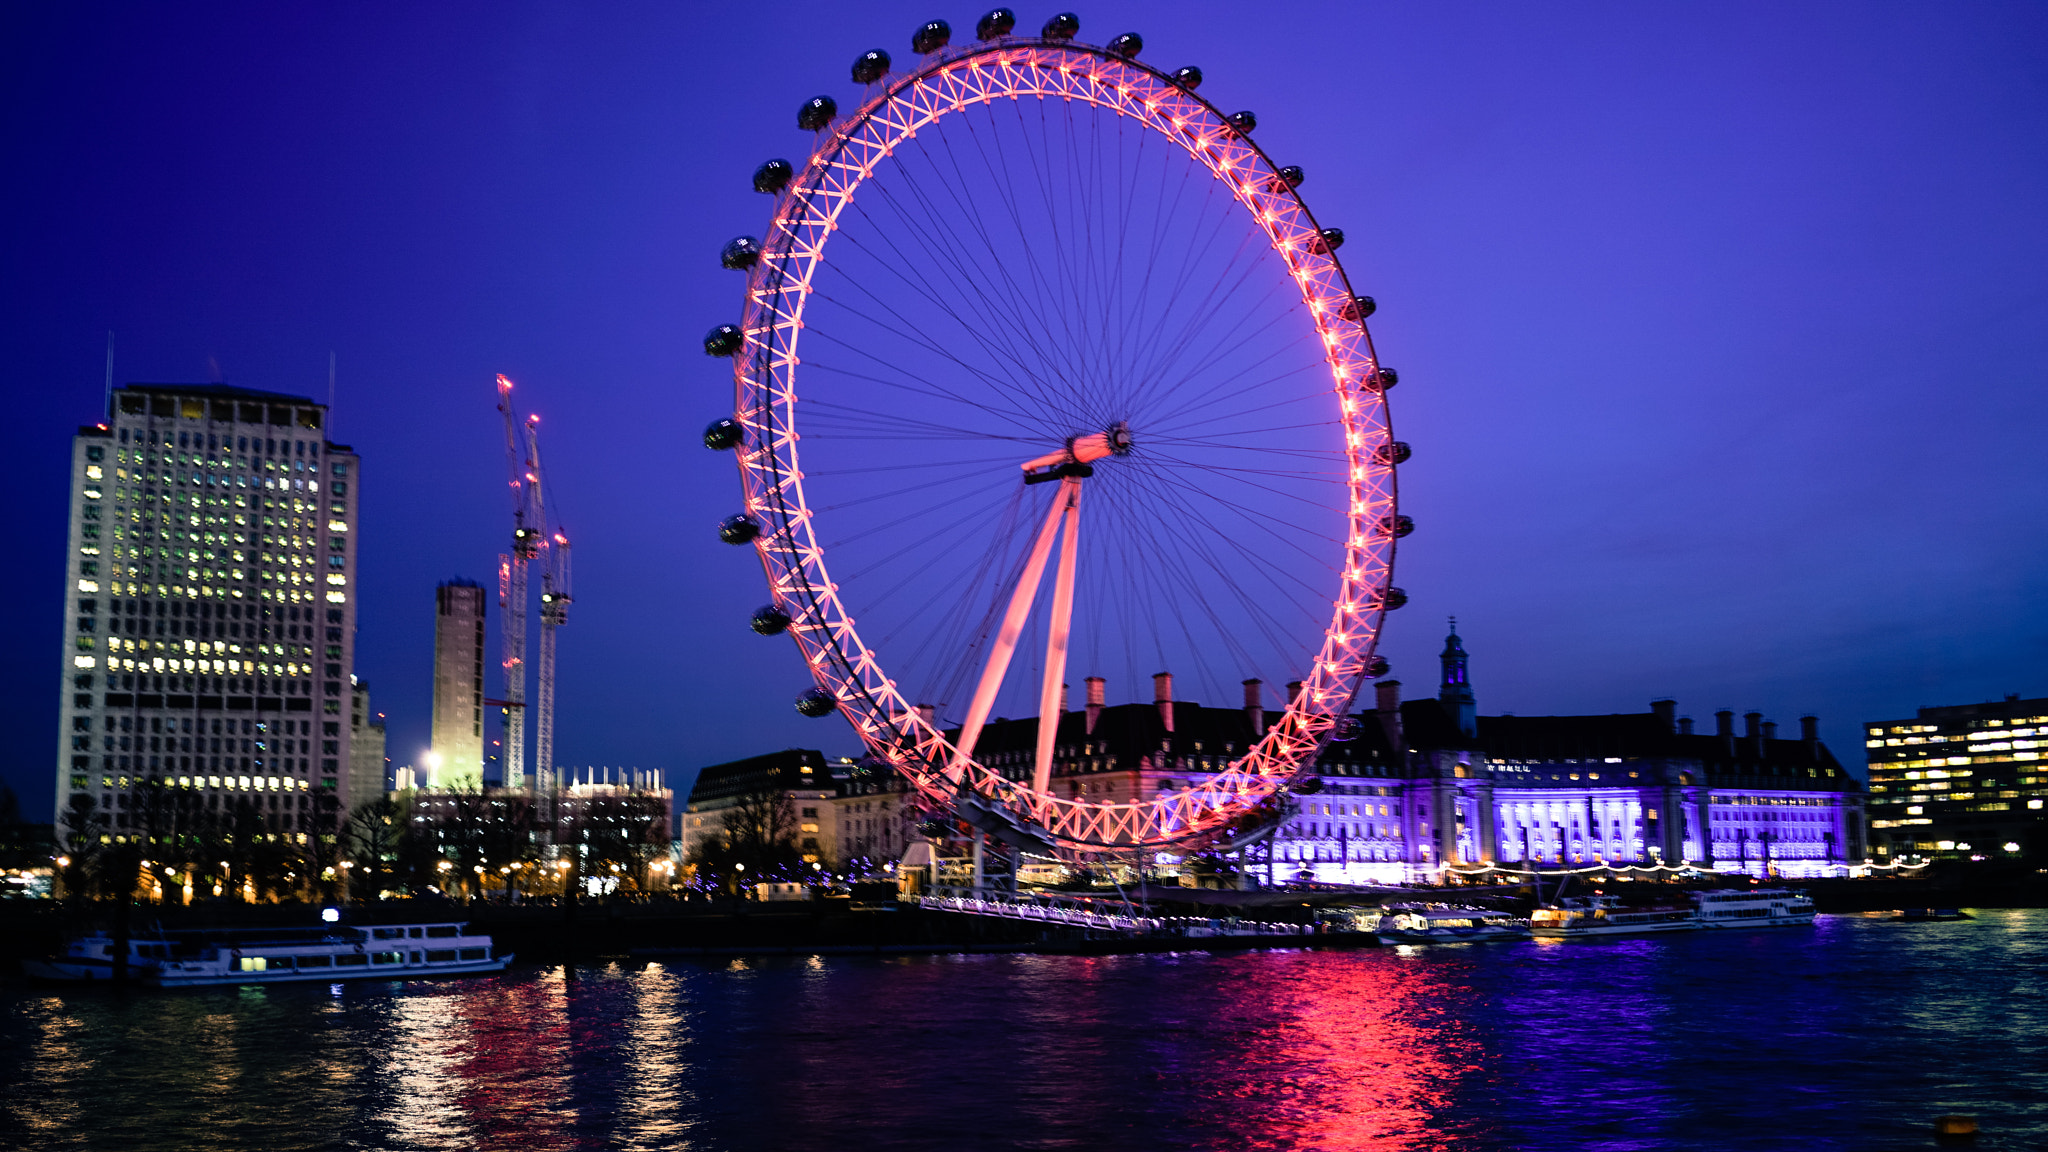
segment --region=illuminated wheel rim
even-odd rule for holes
[[[777,608],[785,615],[821,695],[853,725],[871,756],[890,765],[942,810],[970,802],[998,811],[1036,840],[1072,855],[1214,842],[1254,824],[1312,765],[1351,704],[1372,663],[1384,613],[1399,602],[1389,587],[1394,553],[1396,445],[1392,442],[1381,370],[1347,276],[1291,181],[1219,109],[1161,72],[1110,51],[1059,40],[1002,36],[993,42],[929,53],[912,68],[872,84],[860,105],[817,132],[814,151],[779,195],[774,219],[748,276],[742,345],[735,356],[735,417],[744,434],[735,448],[748,516],[760,526],[754,540]],[[831,574],[799,458],[799,404],[805,312],[829,244],[859,192],[900,146],[943,118],[1005,100],[1084,102],[1169,140],[1211,176],[1251,218],[1288,271],[1321,343],[1329,409],[1342,432],[1344,531],[1323,634],[1284,712],[1256,744],[1197,786],[1130,801],[1091,800],[1033,788],[973,759],[962,760],[939,724],[919,713],[860,634]]]

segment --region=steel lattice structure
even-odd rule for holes
[[[1289,180],[1230,118],[1174,78],[1116,51],[1051,38],[999,36],[985,42],[927,52],[908,70],[882,75],[855,108],[816,131],[814,150],[783,191],[747,283],[742,342],[734,353],[735,419],[744,433],[735,446],[748,516],[759,526],[754,541],[774,597],[819,687],[857,730],[870,753],[905,775],[928,799],[1016,842],[1048,845],[1071,855],[1182,844],[1222,834],[1307,772],[1366,675],[1388,606],[1396,530],[1394,456],[1382,373],[1358,301],[1328,239]],[[1320,336],[1329,379],[1329,405],[1341,420],[1348,471],[1347,539],[1319,650],[1284,714],[1255,746],[1203,785],[1130,802],[1090,801],[1017,782],[965,755],[906,698],[862,637],[828,570],[798,457],[798,408],[806,309],[826,246],[861,187],[901,144],[948,115],[1006,99],[1083,102],[1143,126],[1187,152],[1249,213],[1288,268]]]

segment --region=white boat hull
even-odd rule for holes
[[[494,973],[503,971],[515,958],[509,954],[484,960],[410,964],[387,964],[370,966],[276,969],[260,971],[183,971],[172,968],[151,972],[146,982],[164,987],[217,986],[286,983],[329,983],[359,980],[409,980]]]
[[[1557,926],[1541,926],[1532,928],[1532,935],[1537,938],[1554,939],[1567,939],[1645,935],[1689,931],[1701,927],[1697,921],[1688,919],[1680,921],[1654,922],[1639,924],[1608,924]]]

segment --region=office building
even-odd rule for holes
[[[483,713],[484,705],[485,591],[473,581],[455,580],[439,584],[436,595],[435,654],[428,788],[481,788],[483,780]]]
[[[1864,728],[1869,775],[1871,835],[1878,859],[2004,859],[2048,855],[2048,773],[2041,765],[2042,749],[2048,749],[2048,699],[2010,696],[1999,702],[1920,708],[1912,719],[1867,722]]]
[[[81,427],[74,440],[65,586],[57,813],[88,800],[106,820],[106,836],[148,836],[135,800],[145,786],[189,792],[193,810],[219,812],[251,799],[274,834],[305,838],[312,790],[325,789],[339,800],[349,794],[350,718],[345,713],[353,656],[359,461],[351,448],[326,441],[327,408],[304,397],[225,386],[137,383],[114,390],[105,423]]]
[[[364,804],[382,798],[388,790],[386,725],[381,713],[372,712],[368,684],[358,679],[352,685],[350,720],[350,757],[348,809],[352,811]]]
[[[694,782],[682,817],[681,844],[685,861],[698,860],[708,842],[733,840],[727,818],[738,809],[762,825],[745,831],[750,837],[773,831],[761,809],[763,800],[778,799],[787,803],[792,826],[788,830],[804,863],[833,863],[837,861],[833,804],[838,788],[824,757],[818,750],[790,749],[703,768]]]

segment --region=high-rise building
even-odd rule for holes
[[[103,834],[116,837],[156,835],[139,799],[171,788],[194,796],[182,810],[224,812],[251,800],[274,834],[304,838],[312,828],[314,790],[347,797],[351,731],[345,711],[354,642],[359,461],[351,448],[326,441],[327,408],[304,397],[225,386],[136,383],[114,390],[105,423],[81,427],[76,435],[64,600],[63,699],[57,794],[58,815],[87,800],[106,821]]]
[[[353,682],[350,718],[350,758],[348,808],[352,811],[361,805],[382,798],[388,789],[386,725],[380,714],[371,712],[369,685],[358,679]]]
[[[451,580],[438,586],[429,788],[481,788],[483,779],[483,747],[485,591],[473,581]]]
[[[2048,769],[2041,762],[2048,745],[2048,698],[2024,699],[2010,695],[2000,702],[1920,708],[1913,719],[1866,722],[1865,731],[1869,773],[1871,836],[1879,859],[1896,861],[1904,857],[2007,859],[2048,855]]]

